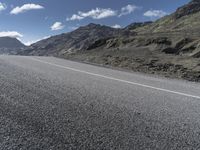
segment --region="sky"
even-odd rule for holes
[[[92,23],[102,24],[116,28],[121,28],[126,26],[131,23],[136,22],[153,21],[159,18],[169,14],[175,11],[179,7],[189,2],[191,0],[0,0],[0,37],[5,36],[15,37],[19,39],[24,43],[28,45],[42,39],[55,35],[72,31],[79,27]]]

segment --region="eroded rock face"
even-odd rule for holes
[[[157,38],[152,38],[147,40],[146,43],[147,41],[146,45],[155,44],[159,44],[170,45],[173,43],[166,37],[159,37]]]

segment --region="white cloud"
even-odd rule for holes
[[[23,43],[27,46],[31,46],[30,45],[45,39],[49,38],[51,36],[45,36],[45,37],[35,40],[30,41]]]
[[[78,13],[76,14],[74,14],[70,17],[66,19],[67,21],[82,20],[86,18],[99,19],[101,19],[114,16],[119,16],[119,17],[130,14],[135,11],[135,10],[141,8],[139,7],[134,5],[130,5],[130,4],[124,7],[122,7],[120,11],[114,10],[110,8],[101,8],[91,9],[91,10],[86,12],[78,11]]]
[[[116,28],[117,29],[122,28],[120,25],[116,24],[112,26],[112,28]]]
[[[109,17],[115,16],[117,15],[117,11],[113,10],[110,8],[105,9],[101,8],[95,8],[97,9],[93,9],[87,12],[85,12],[79,11],[78,14],[74,14],[69,18],[67,18],[67,21],[80,20],[84,19],[85,18],[100,19],[106,18]]]
[[[121,8],[121,14],[120,12],[119,17],[130,14],[135,11],[135,10],[139,8],[138,6],[132,5],[130,5],[130,4],[126,6]]]
[[[1,32],[0,33],[0,37],[8,37],[15,38],[19,38],[23,37],[23,35],[15,31],[3,31]]]
[[[24,4],[24,5],[20,7],[18,6],[11,10],[10,14],[14,14],[15,15],[21,13],[23,13],[30,10],[44,9],[44,7],[40,5],[36,4]]]
[[[144,14],[144,16],[149,17],[159,17],[159,18],[164,16],[168,14],[162,10],[148,10],[150,11],[146,11]]]
[[[80,20],[84,19],[85,17],[77,15],[78,14],[74,14],[69,18],[67,18],[67,21]]]
[[[6,5],[5,4],[0,2],[0,12],[6,9]]]
[[[51,27],[51,29],[52,31],[61,30],[65,27],[61,22],[55,22]]]

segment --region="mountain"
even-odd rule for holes
[[[192,1],[185,5],[179,8],[173,13],[158,20],[153,23],[137,28],[133,30],[132,31],[137,33],[138,37],[140,37],[143,42],[139,42],[143,44],[141,45],[151,46],[153,45],[155,50],[158,50],[168,54],[182,55],[196,57],[194,58],[200,57],[200,19],[199,21],[200,15],[200,0],[192,0]]]
[[[129,24],[126,28],[122,29],[131,32],[133,32],[133,36],[122,36],[111,38],[104,42],[104,46],[100,45],[102,49],[115,48],[130,48],[134,49],[143,48],[149,49],[151,52],[162,52],[160,53],[179,55],[186,56],[190,56],[194,58],[200,58],[200,19],[199,21],[200,15],[200,0],[193,0],[185,5],[179,8],[173,13],[162,18],[154,22],[135,23]]]
[[[183,78],[192,81],[200,81],[200,19],[200,0],[192,0],[191,2],[179,8],[173,13],[162,18],[154,22],[137,23],[133,23],[122,29],[116,29],[109,27],[95,24],[91,24],[81,27],[74,31],[49,38],[38,42],[32,45],[27,49],[18,53],[25,55],[51,55],[59,57],[81,61],[85,61],[112,67],[123,68],[130,70],[147,73],[163,75],[169,77]]]
[[[147,73],[164,75],[168,77],[186,79],[192,81],[200,81],[200,19],[200,0],[194,0],[179,8],[173,13],[162,18],[152,23],[134,23],[126,27],[124,30],[134,33],[132,36],[120,36],[107,39],[103,41],[104,44],[97,45],[93,46],[93,50],[82,52],[78,52],[72,55],[64,55],[64,58],[76,60],[81,61],[85,61],[108,66],[124,68],[130,70]],[[95,43],[102,43],[102,40],[100,40]]]
[[[83,26],[69,33],[65,33],[60,35],[54,36],[44,40],[38,42],[30,46],[24,53],[26,53],[36,55],[62,55],[66,53],[68,54],[70,53],[74,53],[78,51],[80,51],[87,50],[91,48],[90,45],[101,39],[106,39],[124,34],[128,35],[127,30],[126,32],[121,30],[122,29],[117,29],[102,25],[92,23],[86,26]]]
[[[20,41],[15,38],[7,37],[0,37],[0,54],[15,54],[24,49],[25,49],[25,45],[23,45]]]
[[[187,16],[198,12],[200,11],[200,1],[198,0],[192,0],[190,3],[183,6],[177,9],[177,10],[173,15],[173,17],[177,19],[183,17],[183,16]]]
[[[149,33],[168,32],[173,32],[176,34],[181,34],[181,31],[185,33],[185,34],[188,33],[191,35],[191,34],[194,36],[200,36],[200,20],[199,22],[200,14],[200,0],[192,0],[192,1],[185,5],[179,8],[172,14],[164,17],[160,19],[149,25],[142,28],[138,28],[137,27],[136,32],[143,33]]]

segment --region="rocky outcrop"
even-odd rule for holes
[[[189,15],[196,13],[200,11],[200,0],[192,0],[190,3],[183,6],[177,9],[177,10],[173,15],[174,18],[177,19],[178,19],[184,16]]]

